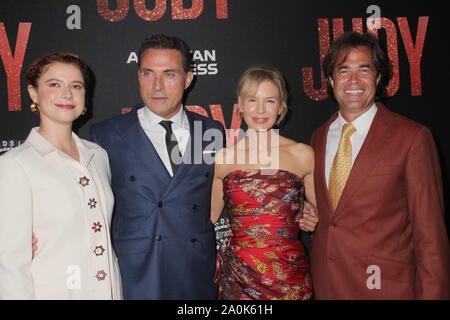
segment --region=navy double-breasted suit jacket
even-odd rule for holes
[[[172,179],[139,122],[137,112],[138,106],[128,113],[121,115],[92,126],[91,131],[92,139],[104,148],[109,155],[115,204],[112,226],[112,235],[114,248],[118,257],[125,299],[217,299],[217,285],[213,282],[216,256],[214,228],[210,220],[210,197],[212,181],[214,174],[214,164],[211,160],[211,150],[220,149],[224,142],[223,128],[220,123],[184,109],[190,125],[190,135],[189,142],[183,157],[183,162]]]

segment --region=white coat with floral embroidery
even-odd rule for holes
[[[107,154],[102,148],[73,134],[80,156],[79,162],[70,157],[58,149],[38,133],[38,128],[33,128],[24,144],[0,156],[0,299],[122,299],[120,276],[116,257],[111,244],[109,231],[114,200],[110,185],[110,172]],[[32,231],[38,239],[38,249],[32,258]]]

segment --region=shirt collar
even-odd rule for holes
[[[148,123],[150,127],[150,128],[158,126],[158,128],[160,127],[159,123],[162,121],[169,120],[173,122],[173,126],[177,128],[183,128],[187,129],[185,123],[187,122],[186,115],[184,111],[184,107],[182,105],[180,109],[172,118],[168,119],[163,118],[153,112],[146,106],[145,105],[143,112],[143,114]]]
[[[354,126],[358,134],[362,134],[368,131],[374,118],[377,111],[377,107],[375,103],[368,110],[359,116],[353,121],[351,122]],[[338,114],[337,124],[338,128],[342,128],[344,124],[348,123],[342,116],[340,112]]]
[[[34,127],[30,132],[27,138],[27,142],[43,157],[53,152],[55,152],[62,156],[73,159],[60,150],[38,132],[39,127]],[[80,163],[86,166],[88,165],[94,155],[94,150],[100,148],[96,145],[91,143],[86,143],[81,139],[72,131],[72,136],[76,143],[80,158]]]

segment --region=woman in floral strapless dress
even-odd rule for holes
[[[283,78],[278,70],[267,66],[257,66],[249,69],[242,75],[237,89],[239,110],[248,126],[249,130],[244,138],[231,147],[217,152],[211,204],[211,222],[217,221],[225,205],[227,210],[231,236],[221,243],[218,254],[215,280],[219,287],[219,299],[286,299],[290,300],[309,299],[313,297],[308,258],[298,236],[300,228],[305,231],[313,231],[319,220],[313,210],[302,215],[305,197],[310,204],[315,205],[313,178],[314,155],[311,147],[280,136],[273,127],[281,121],[286,113],[287,92]]]

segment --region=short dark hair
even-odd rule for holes
[[[181,53],[182,59],[182,63],[183,69],[185,73],[189,72],[191,69],[192,55],[190,49],[186,43],[182,40],[178,38],[173,36],[169,36],[162,34],[155,34],[151,38],[147,38],[142,42],[138,52],[138,65],[140,68],[142,54],[148,49],[172,49],[177,50]]]
[[[74,65],[79,68],[83,78],[86,89],[90,84],[91,78],[91,74],[89,68],[86,63],[81,60],[77,55],[71,53],[63,52],[55,52],[43,56],[34,60],[30,66],[28,67],[26,75],[27,85],[32,85],[33,87],[37,87],[37,83],[43,72],[44,73],[49,65],[55,62],[57,62]]]
[[[343,55],[344,60],[345,60],[351,49],[361,46],[367,47],[372,52],[372,60],[376,70],[377,79],[380,75],[380,80],[377,85],[375,99],[379,100],[386,97],[387,95],[386,87],[390,80],[392,67],[389,59],[386,53],[382,49],[376,37],[369,33],[360,33],[352,31],[344,33],[331,43],[329,50],[323,60],[323,71],[327,81],[329,94],[334,98],[333,89],[329,80],[332,76],[337,63],[339,63],[338,59]]]

